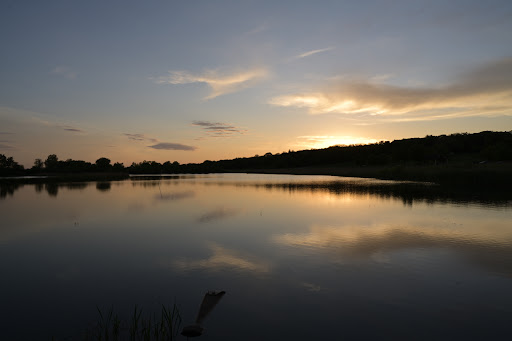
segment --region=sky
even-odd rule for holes
[[[145,160],[192,163],[339,145],[374,143],[378,141],[487,130],[512,131],[512,1],[502,1],[417,1],[413,0],[377,1],[243,1],[94,1],[25,1],[5,0],[0,3],[0,152],[30,168],[37,157],[44,160],[51,153],[61,158],[93,162],[102,156],[127,165]]]

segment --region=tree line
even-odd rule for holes
[[[101,157],[94,163],[78,160],[69,159],[65,160],[59,160],[56,154],[51,154],[44,160],[37,158],[31,168],[26,169],[21,165],[20,165],[10,157],[0,154],[0,175],[35,175],[59,173],[83,173],[106,172],[125,172],[126,169],[122,163],[117,163],[111,164],[111,160],[105,157]]]
[[[423,138],[413,138],[375,143],[366,145],[334,146],[328,148],[297,151],[290,151],[276,154],[268,153],[261,156],[248,157],[214,161],[207,160],[202,163],[181,164],[176,161],[160,163],[155,161],[143,161],[126,167],[121,163],[111,164],[111,160],[105,157],[101,157],[94,163],[78,160],[59,160],[55,154],[51,154],[44,160],[36,159],[33,166],[29,169],[25,169],[10,157],[0,154],[0,175],[32,175],[54,173],[79,173],[112,172],[138,174],[232,172],[250,170],[269,170],[273,169],[316,166],[354,166],[359,167],[370,166],[405,165],[442,165],[460,162],[467,162],[477,163],[497,161],[512,161],[512,133],[484,131],[479,133],[460,133],[448,135],[433,136],[429,135]]]

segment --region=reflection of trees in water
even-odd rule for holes
[[[68,183],[59,183],[59,187],[62,187],[71,190],[81,190],[86,188],[90,185],[88,183],[82,182],[72,182]]]
[[[49,196],[54,197],[56,197],[58,194],[59,187],[58,184],[54,183],[46,183],[45,186],[45,188]]]
[[[133,187],[145,187],[143,188],[152,187],[156,187],[163,183],[167,183],[177,184],[179,181],[168,181],[171,180],[181,180],[196,179],[196,175],[162,175],[160,176],[132,176],[130,179]]]
[[[415,203],[425,202],[429,204],[438,203],[458,203],[466,204],[475,203],[484,205],[501,206],[509,206],[512,200],[512,195],[499,191],[494,191],[490,189],[487,191],[475,191],[459,189],[455,190],[447,190],[437,185],[425,183],[405,182],[377,181],[375,183],[368,181],[344,181],[322,182],[298,183],[225,183],[219,182],[214,184],[221,186],[251,187],[264,189],[270,191],[283,191],[291,193],[297,192],[326,193],[337,195],[353,194],[360,195],[368,195],[375,196],[386,199],[398,199],[402,201],[404,205],[412,206]]]
[[[448,189],[435,185],[422,183],[369,180],[339,180],[341,181],[321,182],[272,183],[264,182],[235,182],[231,181],[209,182],[197,182],[205,186],[227,186],[260,188],[270,191],[302,192],[307,191],[314,193],[327,193],[337,195],[351,194],[376,196],[380,198],[393,199],[399,199],[406,205],[412,205],[417,202],[436,203],[458,203],[466,204],[475,203],[483,205],[502,206],[509,206],[512,201],[512,194],[497,188],[479,189],[467,188]],[[177,185],[181,182],[172,180],[197,179],[196,175],[180,175],[178,176],[146,177],[135,177],[130,180],[133,187],[154,188],[163,184],[170,185]],[[39,181],[34,183],[36,192],[40,193],[44,187],[50,196],[57,196],[59,188],[65,188],[71,190],[83,189],[91,184],[87,182],[43,182]],[[18,182],[2,182],[0,186],[0,200],[8,195],[12,196],[19,189],[28,183]],[[96,189],[103,192],[111,189],[111,181],[102,181],[96,183]],[[195,183],[195,181],[187,181],[187,183]]]
[[[101,192],[106,192],[110,191],[111,187],[111,182],[97,182],[96,185],[96,189]]]
[[[15,191],[19,189],[19,188],[23,186],[22,184],[11,183],[7,183],[5,184],[0,184],[0,199],[5,199],[9,194],[9,196],[13,196]]]
[[[193,179],[197,178],[196,174],[174,175],[160,174],[162,175],[134,175],[130,177],[130,181],[137,182],[143,180],[156,180],[167,179],[165,180],[174,179]],[[200,177],[203,178],[207,177],[207,174],[200,174]]]
[[[37,193],[41,193],[44,188],[44,184],[38,183],[36,184],[35,185],[35,189]]]
[[[65,183],[53,182],[40,182],[32,184],[27,184],[19,182],[14,182],[10,183],[0,183],[0,199],[5,199],[8,195],[13,196],[15,192],[25,186],[29,186],[33,185],[35,190],[38,194],[45,190],[49,196],[54,197],[58,195],[60,189],[64,188],[70,190],[82,190],[88,187],[90,183],[82,182],[69,182]]]
[[[62,183],[50,182],[45,184],[45,188],[49,196],[56,197],[58,194],[59,189],[64,188],[70,190],[82,190],[88,187],[90,185],[87,183],[76,182]]]
[[[132,186],[135,187],[139,187],[148,188],[157,187],[160,185],[160,181],[158,180],[151,179],[151,181],[147,180],[141,181],[133,181],[132,179]]]

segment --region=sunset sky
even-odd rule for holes
[[[512,131],[512,1],[412,1],[242,1],[7,1],[0,2],[0,152],[30,168],[35,159],[55,154],[62,160],[70,158],[93,162],[103,156],[127,165],[144,160],[198,162],[322,147],[339,144],[368,143],[412,137],[489,130]]]

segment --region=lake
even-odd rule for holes
[[[44,183],[2,186],[0,200],[0,305],[0,339],[9,340],[80,340],[86,330],[94,329],[100,319],[97,307],[104,312],[112,306],[122,321],[128,320],[136,305],[149,315],[160,313],[161,306],[178,305],[182,320],[181,327],[194,322],[204,295],[208,290],[222,290],[226,293],[204,322],[203,340],[274,340],[437,339],[507,339],[511,336],[512,303],[512,198],[446,193],[432,185],[340,177],[242,174],[207,174],[158,177],[133,177],[126,181],[73,183]]]

